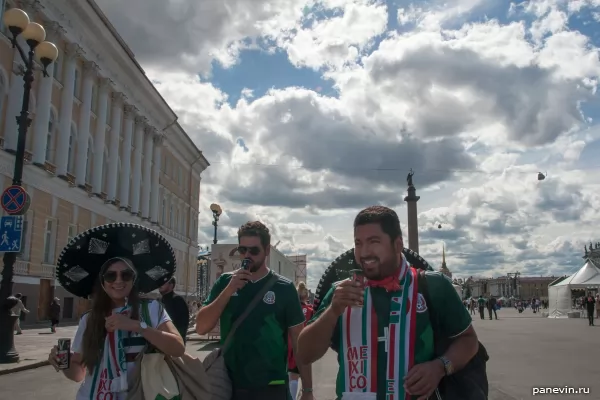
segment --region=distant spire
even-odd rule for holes
[[[442,264],[440,270],[442,273],[450,278],[452,278],[452,274],[448,268],[447,267],[445,257],[445,244],[443,244],[443,252],[442,257],[443,255]]]
[[[445,254],[445,244],[443,244],[443,254],[442,267],[446,267]]]

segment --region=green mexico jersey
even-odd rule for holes
[[[279,278],[236,331],[231,346],[224,355],[225,361],[231,376],[234,388],[239,389],[259,388],[271,385],[288,383],[287,363],[288,345],[288,328],[301,324],[305,321],[297,291],[291,281],[270,271],[266,276],[254,282],[250,282],[231,297],[220,318],[221,345],[223,343],[236,319],[241,315],[247,306],[274,274]],[[233,273],[224,273],[215,283],[204,305],[208,305],[215,300],[230,282]]]
[[[439,336],[454,337],[465,331],[471,325],[471,318],[451,282],[439,272],[426,272],[429,299],[434,303],[431,316],[424,298],[425,307],[417,310],[416,317],[416,343],[414,352],[415,365],[435,359],[433,329],[429,318],[435,319]],[[386,386],[386,369],[387,355],[385,343],[390,317],[390,307],[393,294],[387,292],[382,288],[371,288],[372,301],[377,315],[379,339],[377,349],[378,353],[377,378],[377,400],[385,400]],[[340,319],[339,319],[333,336],[331,340],[331,346],[338,354],[338,364],[343,362],[339,354],[341,331]],[[330,304],[333,296],[334,287],[326,295],[309,324],[315,321]],[[336,397],[341,398],[343,387],[343,377],[340,370],[337,377],[336,388]],[[416,399],[419,396],[412,396]]]

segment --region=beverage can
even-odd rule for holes
[[[362,269],[355,269],[350,271],[350,275],[352,280],[359,283],[362,288],[364,288],[366,283],[366,278]],[[356,303],[356,307],[362,307],[364,303],[364,300],[361,300],[357,305]]]
[[[365,282],[365,278],[364,271],[361,269],[354,269],[350,271],[350,273],[351,279],[361,284],[361,286],[364,286]]]
[[[71,343],[71,339],[63,338],[58,339],[58,343],[57,347],[58,347],[57,353],[58,363],[58,369],[68,369],[70,366],[70,358],[71,350],[70,352]]]
[[[247,270],[249,269],[249,264],[250,266],[251,259],[247,258],[243,259],[241,264],[241,268]]]

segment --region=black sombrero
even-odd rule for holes
[[[325,271],[320,280],[314,296],[314,307],[317,308],[322,300],[331,288],[335,282],[349,278],[351,275],[350,270],[361,268],[354,258],[354,248],[343,253],[335,259]],[[427,271],[433,271],[433,269],[427,261],[422,258],[419,254],[410,249],[404,248],[403,253],[408,263],[415,268]]]
[[[165,283],[173,276],[176,266],[176,259],[174,251],[169,242],[159,233],[142,225],[130,223],[113,223],[89,229],[71,240],[58,257],[57,266],[57,279],[65,289],[76,296],[86,298],[91,295],[94,285],[105,262],[112,258],[119,257],[130,259],[137,273],[136,286],[141,293],[147,293],[156,289]]]

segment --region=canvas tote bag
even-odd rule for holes
[[[130,374],[129,389],[126,400],[211,400],[210,381],[206,373],[203,363],[197,358],[186,353],[180,357],[170,357],[158,352],[152,352],[155,348],[148,343],[145,350],[139,354],[135,361],[136,365],[135,374]],[[144,302],[142,306],[142,319],[151,327],[149,315],[148,303]]]
[[[273,275],[261,290],[252,300],[242,314],[235,321],[221,348],[213,350],[203,361],[207,374],[211,384],[211,395],[210,400],[231,400],[233,393],[232,383],[224,359],[224,355],[232,343],[233,337],[236,330],[259,302],[271,288],[275,284],[278,279],[277,275]]]

